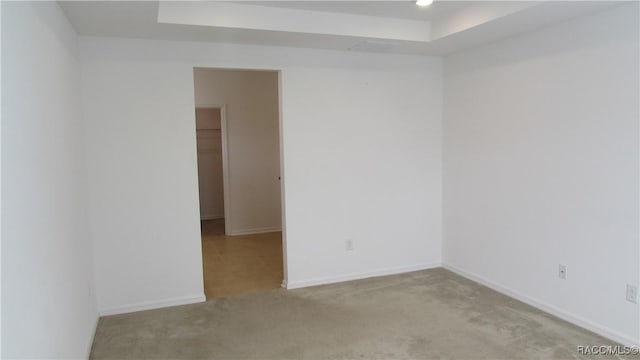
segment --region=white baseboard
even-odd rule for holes
[[[224,215],[211,215],[209,216],[201,216],[201,221],[206,220],[211,220],[224,219]]]
[[[508,296],[516,299],[571,323],[591,331],[602,336],[627,346],[640,346],[640,341],[627,336],[607,327],[593,322],[589,320],[544,302],[510,289],[497,283],[473,274],[450,264],[443,263],[442,267],[455,273],[463,277],[467,278]]]
[[[266,227],[262,228],[244,229],[233,231],[232,231],[226,235],[232,236],[245,235],[247,235],[265,233],[278,232],[282,231],[281,227]]]
[[[148,310],[173,306],[190,304],[203,302],[207,300],[203,293],[202,295],[183,297],[156,301],[152,301],[128,305],[103,309],[99,310],[99,315],[104,316]]]
[[[290,282],[284,280],[282,286],[288,289],[294,289],[320,285],[329,284],[375,277],[398,274],[440,267],[440,263],[423,263],[409,266],[404,266],[400,267],[383,269],[374,271],[343,275],[332,277],[319,278],[306,280],[296,281]]]

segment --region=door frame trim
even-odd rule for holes
[[[225,226],[225,235],[229,235],[231,228],[230,224],[231,224],[230,200],[230,188],[229,169],[228,146],[228,128],[226,112],[227,104],[203,104],[195,106],[195,109],[220,109],[221,128],[222,166],[223,190],[223,197],[224,205],[223,203]]]

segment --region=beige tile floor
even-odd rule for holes
[[[263,290],[271,289],[280,287],[283,277],[283,261],[281,232],[236,236],[224,236],[224,219],[203,221],[201,226],[204,269],[205,292],[207,299],[259,292]]]

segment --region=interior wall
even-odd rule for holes
[[[639,224],[638,199],[639,40],[638,3],[633,3],[444,58],[445,60],[444,93],[444,264],[454,269],[612,338],[637,345],[639,336],[638,305],[625,301],[626,284],[638,285]],[[559,263],[568,266],[566,281],[558,278]]]
[[[281,70],[281,134],[285,189],[284,204],[287,229],[285,236],[289,287],[419,269],[440,264],[441,236],[441,59],[432,57],[383,55],[238,45],[97,38],[81,39],[84,105],[86,111],[92,222],[94,233],[98,304],[103,314],[203,300],[202,273],[198,208],[194,104],[193,67]],[[345,239],[354,239],[354,251],[345,251]]]
[[[88,356],[97,320],[87,210],[88,206],[82,126],[80,110],[80,90],[77,39],[74,31],[55,2],[2,2],[2,208],[2,358],[84,358]]]
[[[223,174],[222,149],[221,122],[221,108],[196,108],[195,112],[196,116],[196,132],[197,144],[200,215],[201,220],[218,219],[224,218],[224,197]]]
[[[424,57],[422,61],[422,69],[401,71],[397,68],[386,70],[318,68],[288,69],[282,73],[282,98],[285,151],[284,157],[286,186],[288,286],[292,288],[375,275],[423,269],[440,265],[441,243],[441,77],[439,60]],[[352,241],[354,251],[345,251],[347,239]]]
[[[255,71],[223,70],[198,68],[194,70],[195,96],[196,106],[205,106],[213,104],[224,104],[227,123],[226,131],[227,135],[229,194],[228,214],[226,227],[229,235],[277,231],[281,231],[281,204],[280,165],[278,82],[278,73],[273,71]]]

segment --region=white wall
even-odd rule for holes
[[[85,113],[87,150],[90,192],[92,237],[94,248],[97,305],[101,315],[183,303],[204,301],[200,231],[192,69],[181,72],[170,65],[166,66],[150,63],[111,62],[98,56],[92,59],[88,58],[85,51],[82,68],[83,105]]]
[[[424,268],[439,265],[441,250],[441,76],[438,61],[424,57],[422,71],[373,71],[365,69],[288,69],[282,73],[282,93],[285,149],[287,243],[290,287],[303,286],[341,279],[357,278],[365,274],[385,273]],[[345,239],[353,239],[354,252],[345,252]]]
[[[193,67],[208,67],[282,70],[281,93],[284,198],[289,287],[427,267],[440,263],[441,222],[441,62],[439,58],[361,54],[315,50],[160,41],[86,38],[81,40],[89,163],[99,308],[102,312],[117,312],[202,299],[203,293],[198,208],[194,106]],[[355,251],[345,252],[344,239],[354,238]]]
[[[639,58],[638,7],[636,3],[533,32],[445,58],[444,115],[444,261],[447,265],[598,332],[627,343],[638,343],[639,306],[625,301],[625,285],[639,283],[638,180]],[[567,279],[563,281],[558,278],[558,264],[568,265]]]
[[[2,249],[2,358],[87,358],[97,320],[94,297],[87,210],[86,169],[83,155],[82,130],[76,36],[72,28],[55,2],[28,3],[2,2],[2,167]]]
[[[211,69],[195,69],[194,74],[196,107],[214,104],[226,104],[228,164],[229,192],[228,214],[226,218],[228,235],[275,231],[281,231],[281,202],[280,167],[278,93],[278,73],[261,71],[231,71]]]

